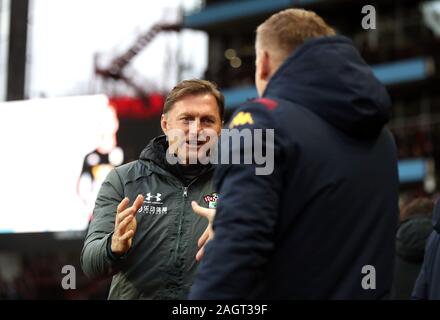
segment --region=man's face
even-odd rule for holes
[[[203,158],[207,150],[216,143],[216,140],[209,137],[218,137],[221,131],[222,124],[216,99],[212,94],[189,95],[185,96],[176,102],[168,113],[162,116],[161,123],[162,128],[169,141],[171,151],[177,154],[180,160],[184,160],[188,163],[197,163],[197,159]]]

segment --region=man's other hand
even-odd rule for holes
[[[199,261],[203,258],[204,250],[206,243],[214,237],[214,232],[212,228],[212,224],[215,216],[216,210],[214,209],[205,208],[198,205],[196,201],[192,201],[191,205],[194,212],[199,215],[208,219],[208,225],[206,229],[198,241],[198,247],[199,249],[196,255],[196,260]]]
[[[136,214],[139,209],[144,201],[144,197],[139,194],[131,207],[127,207],[129,203],[129,199],[127,197],[123,199],[120,203],[117,208],[117,212],[115,222],[115,227],[111,242],[111,250],[115,255],[120,256],[124,254],[131,248],[132,242],[133,237],[136,231],[137,225],[135,217]]]

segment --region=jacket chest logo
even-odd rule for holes
[[[148,192],[150,193],[145,194],[145,199],[142,205],[138,211],[138,213],[152,215],[164,215],[168,213],[168,208],[165,206],[163,206],[162,198],[162,194],[157,192],[154,196],[154,193]]]
[[[151,193],[147,193],[145,197],[145,200],[148,202],[150,202],[152,198],[154,198],[156,202],[160,202],[161,200],[162,193],[158,193],[154,196],[155,195],[151,195]]]

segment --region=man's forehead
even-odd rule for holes
[[[198,106],[194,107],[187,107],[176,108],[176,114],[181,115],[201,115],[199,116],[206,115],[211,115],[216,113],[218,112],[214,109],[210,107],[203,107]]]
[[[178,115],[185,114],[189,114],[196,115],[194,114],[203,115],[209,115],[213,114],[218,113],[218,106],[214,97],[212,101],[202,99],[194,100],[177,101],[173,109],[174,113]]]

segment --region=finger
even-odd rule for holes
[[[129,225],[134,218],[134,216],[132,215],[128,215],[125,219],[121,221],[119,225],[117,230],[118,234],[124,234],[127,226]]]
[[[129,202],[129,198],[125,197],[119,204],[117,208],[117,213],[121,213],[123,211],[127,208]]]
[[[143,196],[139,194],[133,204],[131,208],[133,208],[135,214],[137,212],[143,203],[144,202],[144,198]]]
[[[201,261],[202,258],[204,254],[204,247],[205,249],[204,245],[203,247],[199,249],[196,255],[196,261],[199,261],[197,262]]]
[[[199,206],[196,201],[192,201],[191,203],[193,211],[197,214],[203,217],[205,217],[210,221],[212,221],[214,217],[215,213],[215,209],[210,209]]]
[[[126,217],[130,215],[134,215],[133,208],[131,207],[127,209],[126,209],[122,212],[117,215],[117,225],[123,221]]]
[[[138,196],[132,206],[127,209],[124,210],[126,211],[121,212],[117,218],[118,223],[119,223],[129,215],[133,215],[134,216],[143,204],[144,198],[142,195],[138,195]]]
[[[198,248],[202,247],[208,239],[209,237],[209,229],[208,227],[199,239],[198,242]]]
[[[128,231],[118,239],[121,241],[126,241],[130,239],[134,236],[134,231],[132,230],[130,230]]]

